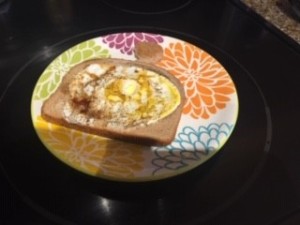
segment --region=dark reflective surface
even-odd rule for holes
[[[95,0],[84,1],[48,1],[10,1],[0,13],[0,85],[1,95],[0,108],[1,140],[0,161],[6,178],[1,176],[0,213],[0,221],[9,224],[243,224],[276,224],[297,213],[300,202],[300,191],[298,136],[300,101],[295,96],[299,95],[297,76],[299,69],[299,53],[234,4],[226,1],[194,1],[188,6],[176,11],[152,15],[135,14],[119,10]],[[33,88],[40,74],[51,61],[63,51],[84,40],[116,31],[150,31],[172,36],[186,40],[204,49],[217,58],[230,73],[237,87],[240,104],[240,111],[237,125],[232,136],[218,155],[202,166],[181,176],[163,181],[150,183],[118,183],[95,179],[76,172],[58,161],[46,150],[37,137],[31,124],[29,104]],[[9,187],[9,181],[14,188]]]
[[[289,0],[290,3],[293,11],[295,15],[295,17],[296,15],[299,21],[300,19],[300,1],[298,0]]]
[[[2,102],[3,107],[1,124],[4,124],[3,130],[18,130],[19,132],[7,133],[4,137],[4,143],[9,146],[8,150],[3,156],[3,165],[10,179],[21,193],[32,201],[36,203],[36,207],[40,207],[52,212],[65,219],[83,224],[95,224],[103,221],[102,214],[106,212],[104,204],[109,204],[111,208],[118,208],[123,205],[130,207],[132,202],[140,206],[149,201],[154,203],[151,209],[158,210],[157,202],[177,202],[175,209],[171,204],[165,208],[172,211],[177,210],[185,212],[166,217],[171,224],[180,224],[186,221],[198,221],[201,214],[201,220],[215,214],[235,201],[245,190],[261,167],[269,146],[271,130],[270,120],[265,103],[259,91],[249,76],[234,60],[205,42],[179,34],[186,40],[190,40],[218,57],[229,72],[236,84],[240,102],[238,123],[230,140],[216,159],[211,160],[205,165],[188,174],[171,179],[155,182],[131,184],[110,182],[89,178],[79,174],[56,161],[47,151],[37,138],[31,124],[29,106],[34,85],[46,64],[54,58],[42,54],[21,70],[7,92]],[[76,40],[72,39],[49,49],[63,48]],[[26,176],[12,166],[14,161],[21,168],[26,168]],[[92,209],[98,210],[100,214],[94,214],[86,219]],[[133,217],[124,212],[124,221]],[[89,34],[93,36],[99,36],[103,31]],[[136,224],[140,221],[133,218],[131,223]],[[148,221],[148,224],[155,224],[159,221]],[[105,32],[114,33],[118,30],[107,30]],[[87,37],[82,34],[78,39]],[[34,167],[27,167],[29,162]],[[253,97],[248,99],[248,93]],[[65,209],[71,210],[66,214]],[[12,104],[12,102],[19,102],[19,104]],[[247,135],[250,131],[254,135]],[[13,110],[6,111],[7,107]],[[235,166],[230,165],[235,161]],[[112,212],[112,217],[117,216]],[[245,146],[242,150],[241,145]],[[188,201],[189,205],[185,205]]]
[[[130,0],[123,1],[121,0],[101,0],[101,2],[106,4],[116,9],[127,12],[131,13],[146,14],[168,13],[183,9],[183,8],[188,6],[192,1],[193,0],[154,0],[150,1]]]

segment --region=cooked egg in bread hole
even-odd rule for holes
[[[107,63],[102,65],[97,63],[93,63],[88,65],[85,69],[76,74],[73,81],[69,85],[69,91],[72,102],[68,103],[64,106],[65,118],[71,122],[77,119],[72,117],[72,111],[75,110],[77,115],[81,113],[86,115],[86,120],[89,118],[95,118],[105,120],[108,126],[120,126],[124,127],[133,126],[146,126],[159,120],[167,116],[174,111],[181,101],[179,92],[175,85],[169,81],[166,77],[160,75],[156,72],[134,65],[116,65]]]
[[[152,52],[156,49],[160,50],[156,45],[145,43],[141,43],[137,49],[136,55],[138,59],[137,61],[111,58],[105,59],[93,59],[85,61],[73,67],[63,79],[61,86],[56,92],[60,92],[60,97],[56,96],[56,100],[61,102],[56,104],[53,100],[46,101],[42,108],[42,116],[45,120],[93,134],[141,144],[152,145],[165,145],[170,143],[174,138],[181,115],[182,108],[185,100],[183,87],[178,79],[164,70],[154,65],[155,61],[158,61],[160,52]],[[152,50],[146,50],[150,47]]]

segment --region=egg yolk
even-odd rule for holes
[[[124,126],[147,125],[155,122],[171,114],[181,102],[180,94],[176,86],[166,77],[155,72],[140,67],[123,65],[101,68],[101,65],[88,66],[88,70],[81,73],[82,77],[94,72],[98,76],[91,76],[93,80],[77,86],[80,88],[71,87],[74,89],[74,96],[79,99],[83,98],[89,102],[89,108],[86,110],[94,116],[104,119],[104,118],[113,123],[117,123]],[[89,90],[87,95],[84,90]],[[81,80],[89,80],[88,79],[78,79]]]

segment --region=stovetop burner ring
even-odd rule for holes
[[[130,0],[123,1],[121,0],[101,0],[101,2],[105,3],[105,4],[118,10],[130,13],[139,14],[158,14],[169,13],[180,10],[188,6],[193,0],[154,0],[150,1]]]
[[[195,204],[201,200],[205,201],[210,200],[212,208],[207,211],[203,211],[201,215],[190,208],[188,215],[192,217],[199,216],[206,219],[210,218],[212,214],[219,213],[222,209],[230,204],[244,193],[258,174],[263,163],[270,146],[271,138],[271,122],[268,107],[260,90],[254,82],[252,77],[234,60],[223,51],[204,41],[194,37],[184,34],[166,30],[161,30],[161,32],[182,37],[202,47],[213,55],[216,55],[232,76],[236,83],[238,88],[240,101],[240,115],[236,130],[231,138],[216,161],[206,164],[207,166],[192,171],[187,177],[192,178],[195,183],[195,187],[191,191],[189,197]],[[52,54],[46,55],[41,54],[28,63],[17,73],[4,94],[1,98],[1,115],[6,115],[0,120],[6,128],[14,129],[11,125],[9,118],[19,118],[20,114],[25,114],[20,110],[12,110],[16,107],[20,107],[28,101],[27,97],[23,92],[31,92],[37,75],[29,76],[23,74],[36,74],[36,70],[41,70],[51,59],[57,53],[81,41],[87,37],[101,35],[105,33],[112,33],[119,30],[132,30],[133,28],[124,28],[97,30],[75,36],[52,46]],[[3,163],[5,169],[12,183],[17,183],[15,186],[23,197],[35,200],[39,204],[49,206],[51,212],[51,204],[58,204],[52,201],[50,205],[46,205],[49,200],[41,199],[41,196],[37,197],[31,194],[39,194],[29,189],[27,177],[25,183],[21,182],[25,179],[11,170],[12,168],[8,162],[10,158],[18,158],[22,161],[18,162],[26,168],[26,162],[36,156],[41,164],[47,166],[43,162],[48,161],[53,170],[49,170],[45,168],[41,171],[34,170],[29,174],[33,179],[41,176],[35,173],[46,171],[51,171],[60,175],[65,182],[84,181],[88,180],[69,170],[53,162],[53,158],[49,158],[42,152],[44,152],[34,135],[30,133],[25,136],[33,140],[33,144],[36,148],[24,148],[29,151],[25,154],[24,151],[19,152],[18,146],[31,140],[26,140],[19,137],[18,141],[11,139],[10,133],[4,134],[8,137],[2,140],[6,142],[12,144],[10,151],[5,151]],[[100,182],[100,185],[95,185],[92,190],[99,188],[104,191],[104,197],[106,190],[102,186],[113,187],[111,191],[116,191],[112,198],[118,198],[118,195],[128,191],[129,196],[137,195],[138,199],[143,191],[135,193],[138,189],[130,185],[125,184],[124,189],[119,193],[114,183],[110,184]],[[203,190],[208,190],[208,183],[213,182],[218,185],[223,184],[223,189],[219,191],[212,186],[210,191],[217,196],[213,196],[208,193],[201,194]],[[236,186],[232,186],[234,176],[230,177],[236,170],[239,173],[244,173],[240,178]],[[48,184],[53,185],[55,191],[63,191],[57,185],[48,180],[40,180],[42,185]],[[30,121],[27,121],[13,124],[21,129],[30,126]],[[8,104],[8,99],[17,100],[22,99],[25,103],[19,102],[21,106]],[[256,103],[258,108],[253,107],[253,102],[248,98],[249,93]],[[220,191],[226,193],[231,193],[232,196],[225,196],[220,194]],[[85,185],[76,183],[79,187],[87,190]],[[236,168],[229,167],[232,163],[234,159]],[[85,200],[90,198],[93,192],[84,197]],[[165,184],[176,184],[176,179]],[[222,207],[214,208],[217,201]],[[208,175],[203,176],[203,170],[205,174],[209,168]],[[138,30],[149,30],[146,28],[139,28]],[[153,183],[154,187],[161,187],[157,184]],[[226,183],[222,183],[224,178],[227,178]],[[252,137],[248,135],[250,133],[257,136]],[[194,221],[199,221],[199,218],[194,218]],[[35,168],[28,167],[28,171]],[[243,149],[238,148],[237,146],[243,146]],[[16,154],[19,157],[10,157]],[[257,118],[247,117],[250,115]],[[247,158],[248,162],[243,160]],[[185,178],[179,177],[180,180]],[[19,89],[22,85],[23,89]],[[17,92],[22,90],[22,93]],[[67,217],[70,215],[63,215]]]

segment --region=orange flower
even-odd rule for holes
[[[178,42],[172,43],[164,50],[164,58],[157,65],[167,70],[181,81],[185,89],[187,100],[182,113],[187,114],[196,119],[198,118],[209,119],[211,115],[216,114],[220,109],[224,109],[227,103],[231,100],[230,95],[235,92],[235,87],[228,73],[219,62],[206,52],[190,44],[183,42]]]

